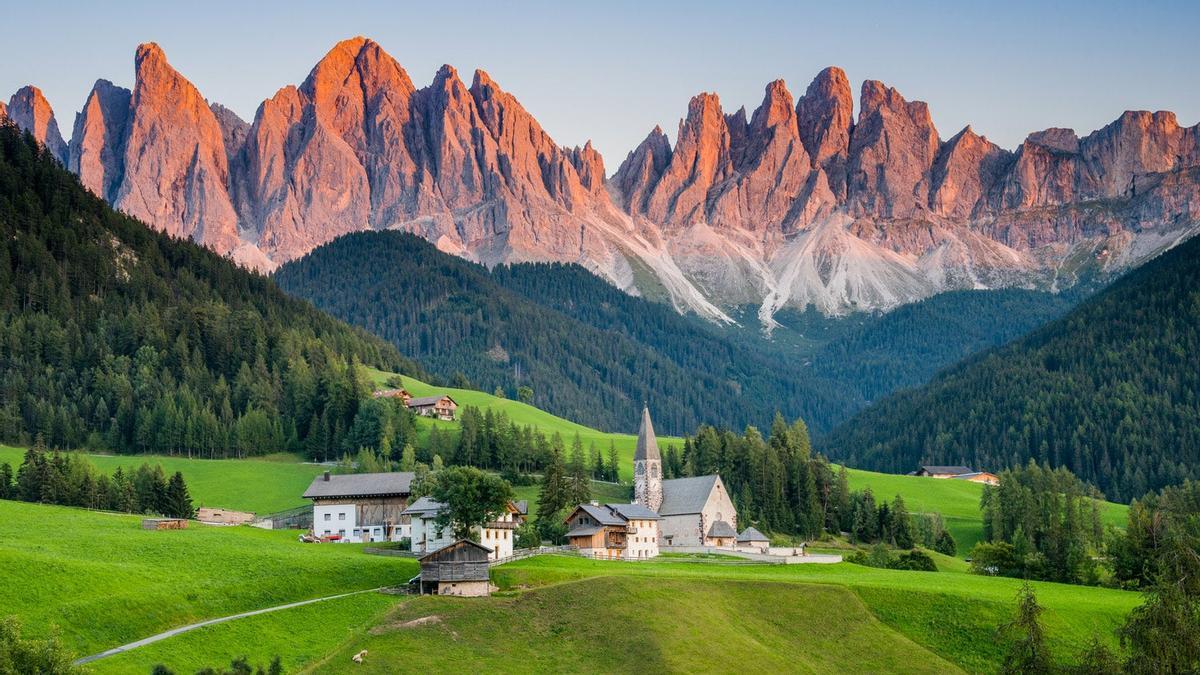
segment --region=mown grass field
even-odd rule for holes
[[[293,531],[266,531],[248,527],[212,527],[192,523],[188,529],[176,531],[143,531],[138,517],[0,500],[0,588],[6,589],[0,615],[16,614],[36,634],[58,625],[67,646],[80,655],[94,653],[180,625],[294,601],[406,582],[416,571],[414,560],[363,555],[359,546],[300,544]]]
[[[150,455],[121,456],[88,454],[88,458],[102,473],[111,474],[118,466],[129,472],[143,463],[160,464],[168,475],[177,470],[183,473],[196,506],[213,506],[265,514],[308,504],[301,496],[314,477],[324,471],[323,467],[302,463],[295,455],[282,455],[250,459],[189,459],[185,457]],[[15,470],[21,464],[25,450],[0,445],[0,463],[8,462]]]

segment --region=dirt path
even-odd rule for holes
[[[302,606],[319,602],[379,591],[382,588],[376,588],[294,602],[272,607],[249,611],[233,615],[203,621],[171,629],[167,631],[107,650],[103,652],[87,656],[74,661],[74,665],[81,665],[128,651],[187,632],[203,627],[243,618]]]

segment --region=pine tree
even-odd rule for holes
[[[1016,675],[1035,675],[1054,672],[1054,668],[1045,642],[1044,629],[1041,622],[1042,607],[1038,603],[1032,587],[1027,581],[1018,592],[1017,598],[1018,602],[1016,616],[1011,622],[1001,627],[1000,631],[1003,636],[1011,636],[1009,645],[1002,668],[1002,673]]]
[[[165,503],[163,511],[164,515],[177,518],[193,518],[195,513],[189,492],[181,472],[177,471],[171,477],[166,488]]]
[[[901,495],[897,494],[893,500],[891,512],[892,520],[892,539],[896,547],[902,549],[911,549],[915,545],[911,518]]]
[[[615,447],[615,442],[610,441],[610,447],[608,451],[608,463],[606,479],[612,482],[618,482],[620,466],[618,453]]]

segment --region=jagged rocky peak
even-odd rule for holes
[[[620,195],[622,204],[630,213],[640,213],[644,210],[647,199],[671,159],[671,144],[660,126],[656,125],[641,143],[629,153],[610,181]]]
[[[599,152],[594,149],[589,139],[582,148],[577,146],[570,151],[570,161],[579,177],[581,185],[590,192],[596,193],[604,188],[605,174],[603,159]]]
[[[132,92],[105,79],[100,79],[95,82],[81,112],[76,115],[69,151],[68,167],[79,176],[83,185],[97,195],[111,201],[115,201],[115,191],[123,170],[123,152]]]
[[[9,100],[6,113],[10,120],[23,129],[28,130],[39,143],[43,144],[52,155],[65,165],[68,160],[67,146],[61,134],[51,106],[39,88],[28,85],[18,90]]]
[[[887,217],[908,218],[917,216],[927,209],[929,186],[928,175],[939,149],[939,139],[926,103],[919,101],[908,101],[895,89],[873,80],[863,82],[860,97],[860,113],[851,138],[848,160],[847,202],[850,213],[857,217]]]
[[[685,227],[705,220],[704,209],[708,191],[715,184],[729,177],[733,171],[730,156],[730,133],[717,94],[703,93],[692,98],[689,104],[687,117],[681,121],[676,143],[670,161],[647,200],[645,215],[656,222],[666,225]]]
[[[934,213],[948,218],[967,219],[974,215],[978,209],[986,208],[988,197],[1011,159],[1011,154],[979,135],[969,125],[942,145],[931,173],[932,189],[929,206]]]
[[[0,100],[0,121],[3,121],[4,118],[7,118],[7,104]]]
[[[173,234],[190,237],[224,253],[230,253],[239,246],[238,220],[227,191],[229,170],[222,129],[211,109],[196,87],[171,66],[161,48],[155,42],[138,46],[135,57],[135,85],[130,103],[129,116],[123,141],[123,174],[115,194],[115,204],[119,209]]]

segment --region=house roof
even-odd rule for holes
[[[431,405],[435,404],[443,399],[449,399],[452,403],[454,400],[450,396],[444,394],[440,395],[421,397],[415,397],[410,399],[407,404],[410,407],[417,407]]]
[[[512,503],[516,506],[517,513],[521,515],[528,515],[528,500],[518,500]]]
[[[473,547],[482,551],[489,555],[493,549],[468,539],[460,539],[450,544],[430,552],[420,558],[419,561],[424,561],[428,559],[436,559],[451,553],[454,549],[466,546]]]
[[[606,506],[587,504],[582,504],[578,507],[602,525],[625,525],[625,519],[618,514],[614,512]]]
[[[736,537],[737,534],[733,527],[728,523],[721,520],[713,522],[707,535],[709,537]]]
[[[626,520],[658,520],[661,518],[659,514],[641,504],[625,503],[620,504],[606,504],[609,510],[614,511]]]
[[[740,542],[763,541],[769,541],[769,538],[753,527],[747,527],[742,533],[737,536],[737,541]]]
[[[634,461],[645,460],[656,460],[661,461],[661,456],[657,445],[656,438],[652,424],[648,407],[644,407],[635,450]]]
[[[717,474],[705,476],[671,479],[662,481],[663,500],[658,512],[660,516],[691,514],[701,513],[718,478]]]
[[[599,532],[603,529],[603,526],[595,525],[579,525],[567,532],[565,536],[568,537],[590,536]]]
[[[407,390],[402,388],[397,389],[393,388],[391,389],[387,389],[377,390],[373,392],[373,397],[377,398],[388,397],[406,397],[411,396]]]
[[[403,495],[411,493],[411,483],[416,475],[412,472],[390,472],[388,473],[374,473],[329,475],[323,474],[316,477],[302,496],[305,498],[314,498]]]
[[[422,496],[401,512],[401,515],[426,515],[435,514],[440,511],[444,505],[434,500],[427,496]]]
[[[930,474],[942,474],[959,475],[974,472],[970,467],[960,466],[922,465],[921,469]]]

